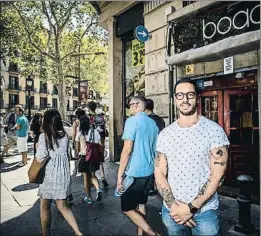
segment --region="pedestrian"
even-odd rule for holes
[[[174,89],[175,103],[179,113],[179,118],[160,133],[157,142],[157,156],[155,162],[155,176],[157,188],[163,199],[164,203],[162,209],[162,219],[168,230],[168,235],[220,235],[220,222],[218,209],[219,205],[217,190],[224,177],[227,164],[229,142],[223,128],[216,123],[200,115],[197,111],[197,88],[194,82],[188,79],[184,79],[177,82]]]
[[[154,113],[154,101],[151,99],[146,99],[146,107],[145,111],[149,117],[155,121],[159,129],[159,133],[160,132],[165,128],[165,122],[163,118],[159,116]]]
[[[36,153],[36,160],[40,163],[48,156],[50,156],[50,160],[47,164],[43,183],[39,185],[38,197],[40,195],[40,209],[41,215],[42,235],[50,235],[51,217],[51,200],[55,200],[57,208],[74,231],[75,235],[82,235],[78,227],[78,225],[71,209],[67,207],[66,200],[67,196],[69,196],[71,182],[68,156],[69,138],[64,129],[60,113],[54,109],[49,109],[44,113],[43,126],[42,128],[44,133],[40,134],[39,139],[39,146]]]
[[[1,142],[1,146],[3,146],[3,151],[1,155],[0,162],[0,163],[4,163],[3,157],[6,153],[6,148],[8,144],[7,134],[5,132],[5,128],[8,126],[4,124],[4,117],[3,117],[5,113],[5,112],[6,111],[1,109],[0,114],[0,132]]]
[[[78,171],[82,173],[83,175],[85,191],[86,195],[83,200],[84,203],[89,204],[93,202],[92,196],[91,193],[91,183],[93,184],[96,189],[96,201],[101,201],[102,197],[102,192],[100,189],[98,180],[95,174],[96,171],[99,170],[100,163],[95,163],[90,161],[86,161],[86,147],[87,149],[86,141],[90,142],[97,143],[101,144],[101,138],[99,132],[95,129],[92,130],[90,123],[89,117],[85,116],[80,119],[79,130],[79,131],[76,136],[76,145],[77,153],[79,154],[79,158]],[[94,131],[93,140],[91,140],[92,136],[92,131],[93,133]]]
[[[34,155],[36,154],[37,142],[38,144],[40,134],[42,133],[42,125],[43,113],[39,112],[36,112],[31,122],[30,129],[31,136],[34,140]]]
[[[18,152],[21,153],[22,157],[22,162],[21,162],[17,165],[21,167],[25,165],[26,165],[28,160],[27,155],[28,151],[27,144],[28,136],[29,124],[28,120],[25,116],[24,114],[24,110],[21,105],[16,105],[15,108],[15,110],[17,117],[16,125],[11,129],[11,131],[16,130],[17,142]]]
[[[17,117],[13,109],[7,116],[5,120],[6,128],[5,126],[5,131],[7,135],[8,143],[9,144],[4,147],[3,154],[4,152],[6,156],[11,155],[13,154],[9,152],[9,149],[13,147],[17,142],[17,138],[14,130],[11,129],[16,125],[16,123]]]
[[[131,117],[126,120],[122,139],[125,141],[121,155],[117,181],[117,192],[121,192],[123,187],[123,179],[128,178],[133,178],[134,181],[121,196],[121,209],[131,220],[138,228],[138,235],[142,235],[143,231],[148,235],[157,235],[148,224],[145,219],[146,215],[146,208],[145,204],[147,203],[149,192],[153,183],[154,165],[154,159],[156,155],[156,142],[158,134],[158,128],[155,122],[146,115],[145,111],[145,98],[141,96],[134,96],[129,103]]]
[[[90,120],[90,123],[99,133],[101,137],[101,144],[104,150],[105,148],[105,138],[106,134],[105,119],[104,115],[96,113],[97,104],[93,101],[92,101],[88,103],[89,116]],[[101,180],[103,184],[104,188],[108,188],[109,185],[107,181],[105,176],[105,172],[103,162],[101,162],[100,165]]]
[[[154,101],[151,99],[146,99],[146,107],[145,111],[148,116],[155,121],[158,127],[160,133],[165,127],[165,122],[163,118],[159,116],[154,113]],[[151,190],[150,191],[150,195],[156,194],[158,192],[155,185],[155,177],[153,180],[153,185]]]

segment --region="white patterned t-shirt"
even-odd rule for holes
[[[216,123],[202,116],[195,125],[187,128],[183,128],[178,125],[177,121],[167,127],[160,133],[158,137],[156,150],[166,155],[168,164],[168,181],[175,199],[188,204],[194,200],[199,193],[202,187],[210,177],[211,172],[210,167],[210,150],[224,146],[229,145],[228,139],[222,127]],[[200,212],[212,209],[217,209],[219,205],[218,196],[216,192],[212,198],[207,201],[202,207]]]

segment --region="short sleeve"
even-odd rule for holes
[[[76,142],[80,142],[80,138],[81,134],[80,132],[77,132],[75,139]]]
[[[39,140],[39,146],[38,148],[35,157],[36,155],[36,160],[41,163],[46,157],[47,157],[48,153],[46,146],[45,138],[43,132],[41,135],[40,133]]]
[[[217,125],[218,126],[216,126],[212,128],[211,129],[209,133],[210,133],[210,150],[212,150],[216,148],[226,146],[230,144],[226,134],[225,133],[222,127]]]
[[[165,142],[166,138],[165,137],[164,132],[160,132],[157,139],[156,150],[158,152],[162,153],[167,154],[167,146]]]
[[[127,119],[125,124],[124,131],[122,136],[122,140],[128,140],[135,141],[136,131],[137,127],[136,124],[136,120],[132,118],[134,118],[135,117],[131,117]]]
[[[18,118],[20,119],[17,119],[17,124],[20,125],[23,123],[22,119]]]

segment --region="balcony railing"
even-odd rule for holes
[[[47,104],[42,104],[44,105],[40,105],[40,110],[44,110],[47,109]]]
[[[9,84],[8,87],[9,90],[20,90],[21,86],[12,84]]]
[[[33,108],[31,109],[35,110],[39,110],[40,106],[39,105],[35,105],[31,107]]]
[[[10,72],[20,73],[20,70],[17,64],[13,63],[10,63],[8,70]]]
[[[48,89],[40,88],[40,93],[48,94],[46,93],[48,93],[47,90]]]

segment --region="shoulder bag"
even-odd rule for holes
[[[45,138],[46,147],[48,155],[47,153],[47,155],[42,163],[37,162],[36,159],[37,158],[34,158],[32,163],[28,171],[29,183],[33,183],[42,184],[45,176],[45,172],[47,163],[49,162],[51,158],[49,154],[47,139],[46,134],[44,134]]]
[[[86,151],[86,156],[85,160],[88,161],[95,163],[105,162],[104,161],[104,154],[103,147],[99,144],[94,142],[94,129],[91,129],[91,132],[89,141],[86,141],[86,146],[87,144]]]

